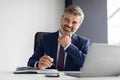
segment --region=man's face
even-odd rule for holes
[[[74,31],[75,33],[80,26],[81,24],[81,16],[76,16],[69,13],[65,13],[62,17],[61,22],[61,33],[64,35],[69,35],[73,33]]]

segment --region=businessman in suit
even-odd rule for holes
[[[36,50],[35,50],[33,55],[30,58],[28,62],[28,66],[34,67],[41,70],[44,69],[48,68],[57,69],[61,71],[78,71],[82,68],[85,58],[86,55],[88,51],[89,45],[89,39],[86,38],[80,35],[75,34],[75,33],[81,25],[84,18],[84,14],[82,10],[79,6],[75,5],[71,5],[66,8],[62,17],[61,18],[61,26],[59,30],[53,33],[49,33],[43,36],[40,40]]]

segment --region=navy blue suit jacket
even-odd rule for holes
[[[65,64],[64,71],[79,71],[80,69],[83,65],[83,63],[85,59],[85,57],[88,51],[89,45],[89,40],[86,38],[82,36],[75,34],[74,34],[71,36],[72,42],[70,45],[65,51],[67,54],[66,60]],[[58,42],[57,40],[59,36],[59,32],[58,31],[53,33],[49,33],[45,35],[44,35],[42,39],[40,39],[40,41],[38,45],[36,50],[35,50],[33,55],[30,58],[28,62],[28,66],[34,67],[35,62],[40,60],[38,59],[45,54],[43,53],[45,53],[53,58],[54,58],[54,62],[55,66],[49,67],[55,69],[56,63],[57,52]]]

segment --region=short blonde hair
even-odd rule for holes
[[[78,6],[73,4],[73,5],[68,6],[64,11],[64,13],[68,13],[72,14],[76,16],[81,16],[81,24],[84,19],[84,13],[82,9]]]

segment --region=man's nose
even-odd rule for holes
[[[68,26],[71,27],[72,25],[71,21],[70,23],[69,21]]]

